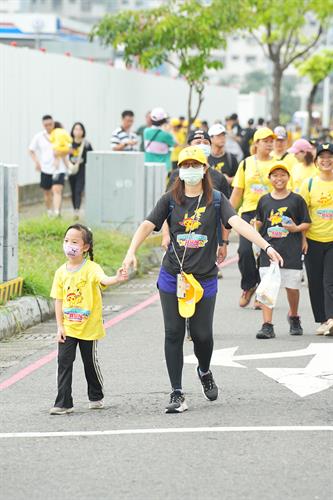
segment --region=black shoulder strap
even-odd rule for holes
[[[246,158],[244,158],[243,163],[243,170],[245,173],[246,167]]]
[[[288,154],[288,152],[285,152],[280,159],[281,162]]]
[[[145,147],[145,150],[147,150],[150,145],[155,139],[159,133],[160,133],[161,129],[158,129],[152,137],[148,143]]]
[[[220,192],[216,190],[213,190],[213,202],[215,211],[216,221],[217,230],[218,242],[221,247],[222,245],[222,230],[221,223],[222,225],[221,216],[221,202],[222,196]]]
[[[311,192],[313,181],[313,177],[310,177],[308,181],[308,189],[309,193]]]
[[[169,199],[168,214],[167,219],[166,219],[169,225],[170,225],[170,219],[172,212],[175,207],[175,202],[171,195]]]

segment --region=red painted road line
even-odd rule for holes
[[[0,384],[0,391],[8,388],[19,381],[26,377],[35,371],[51,361],[56,358],[57,354],[57,349],[52,351],[43,357],[32,363],[9,378]],[[104,324],[105,328],[107,329],[115,325],[133,315],[144,309],[159,299],[159,295],[160,294],[156,293],[150,297],[142,302],[118,315]],[[238,257],[233,257],[223,262],[220,267],[225,267],[234,263],[238,261]]]
[[[57,350],[54,350],[45,356],[41,358],[35,362],[29,365],[25,368],[19,371],[11,377],[6,380],[0,384],[0,391],[5,389],[26,377],[35,371],[51,361],[57,356]]]
[[[112,319],[104,323],[104,327],[109,329],[112,325],[113,326],[127,318],[135,314],[150,305],[155,302],[159,299],[159,295],[160,294],[156,293],[144,301],[135,306],[128,310],[118,315]]]

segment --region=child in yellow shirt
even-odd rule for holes
[[[54,416],[73,412],[72,385],[72,373],[77,345],[79,345],[88,387],[89,409],[100,409],[104,407],[103,380],[97,358],[97,341],[105,336],[105,332],[102,318],[102,301],[101,290],[107,286],[115,284],[128,279],[127,272],[120,268],[114,277],[107,277],[100,266],[93,261],[93,235],[89,228],[80,224],[74,224],[68,228],[65,234],[63,245],[64,252],[68,260],[56,271],[50,296],[55,299],[55,307],[57,326],[57,339],[59,348],[58,357],[58,392],[54,407],[50,409],[50,414]]]
[[[68,133],[63,127],[60,122],[55,122],[55,126],[51,133],[49,137],[50,142],[52,143],[52,147],[54,151],[55,158],[54,163],[55,171],[57,171],[60,163],[60,159],[62,159],[67,167],[67,156],[71,150],[72,144],[72,137]]]

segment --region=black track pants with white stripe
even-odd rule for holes
[[[104,398],[103,389],[103,380],[97,358],[97,341],[83,340],[67,336],[65,343],[59,343],[58,356],[58,392],[55,404],[56,407],[67,408],[73,407],[72,388],[72,379],[73,365],[75,358],[77,345],[79,344],[82,359],[86,378],[88,386],[88,397],[90,401],[98,401]]]

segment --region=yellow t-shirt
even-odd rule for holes
[[[51,143],[54,150],[61,153],[65,153],[69,151],[72,143],[72,138],[65,129],[61,128],[55,128],[51,133],[49,137]]]
[[[101,267],[93,261],[87,260],[78,271],[68,271],[66,263],[56,271],[51,291],[51,297],[63,301],[64,328],[67,336],[73,337],[85,340],[96,340],[105,336],[105,331],[102,318],[102,302],[101,289],[106,288],[100,284],[105,275]]]
[[[184,147],[186,143],[186,135],[183,128],[178,131],[172,133],[176,142],[179,145],[174,146],[171,153],[171,161],[173,162],[178,161],[178,157],[180,152]]]
[[[275,162],[274,160],[260,161],[256,159],[255,155],[253,155],[240,162],[238,169],[232,183],[233,187],[244,189],[242,204],[239,211],[240,214],[244,212],[252,211],[256,210],[259,199],[272,190],[272,186],[268,177],[269,170]],[[244,161],[247,163],[244,171]]]
[[[294,192],[299,193],[304,180],[310,177],[316,177],[318,174],[318,170],[314,163],[308,166],[304,166],[304,164],[300,163],[296,163],[292,169],[291,174],[292,175],[293,189]]]
[[[312,240],[323,242],[333,242],[333,181],[324,181],[318,176],[312,178],[312,184],[309,192],[309,179],[304,180],[300,190],[300,193],[307,203],[312,223],[309,229],[306,233],[306,237]]]
[[[274,150],[271,155],[272,158],[275,162],[280,161],[286,165],[289,169],[290,173],[291,172],[294,166],[294,165],[298,163],[298,161],[294,154],[290,153],[288,153],[281,159],[281,156],[278,155],[274,153]]]

